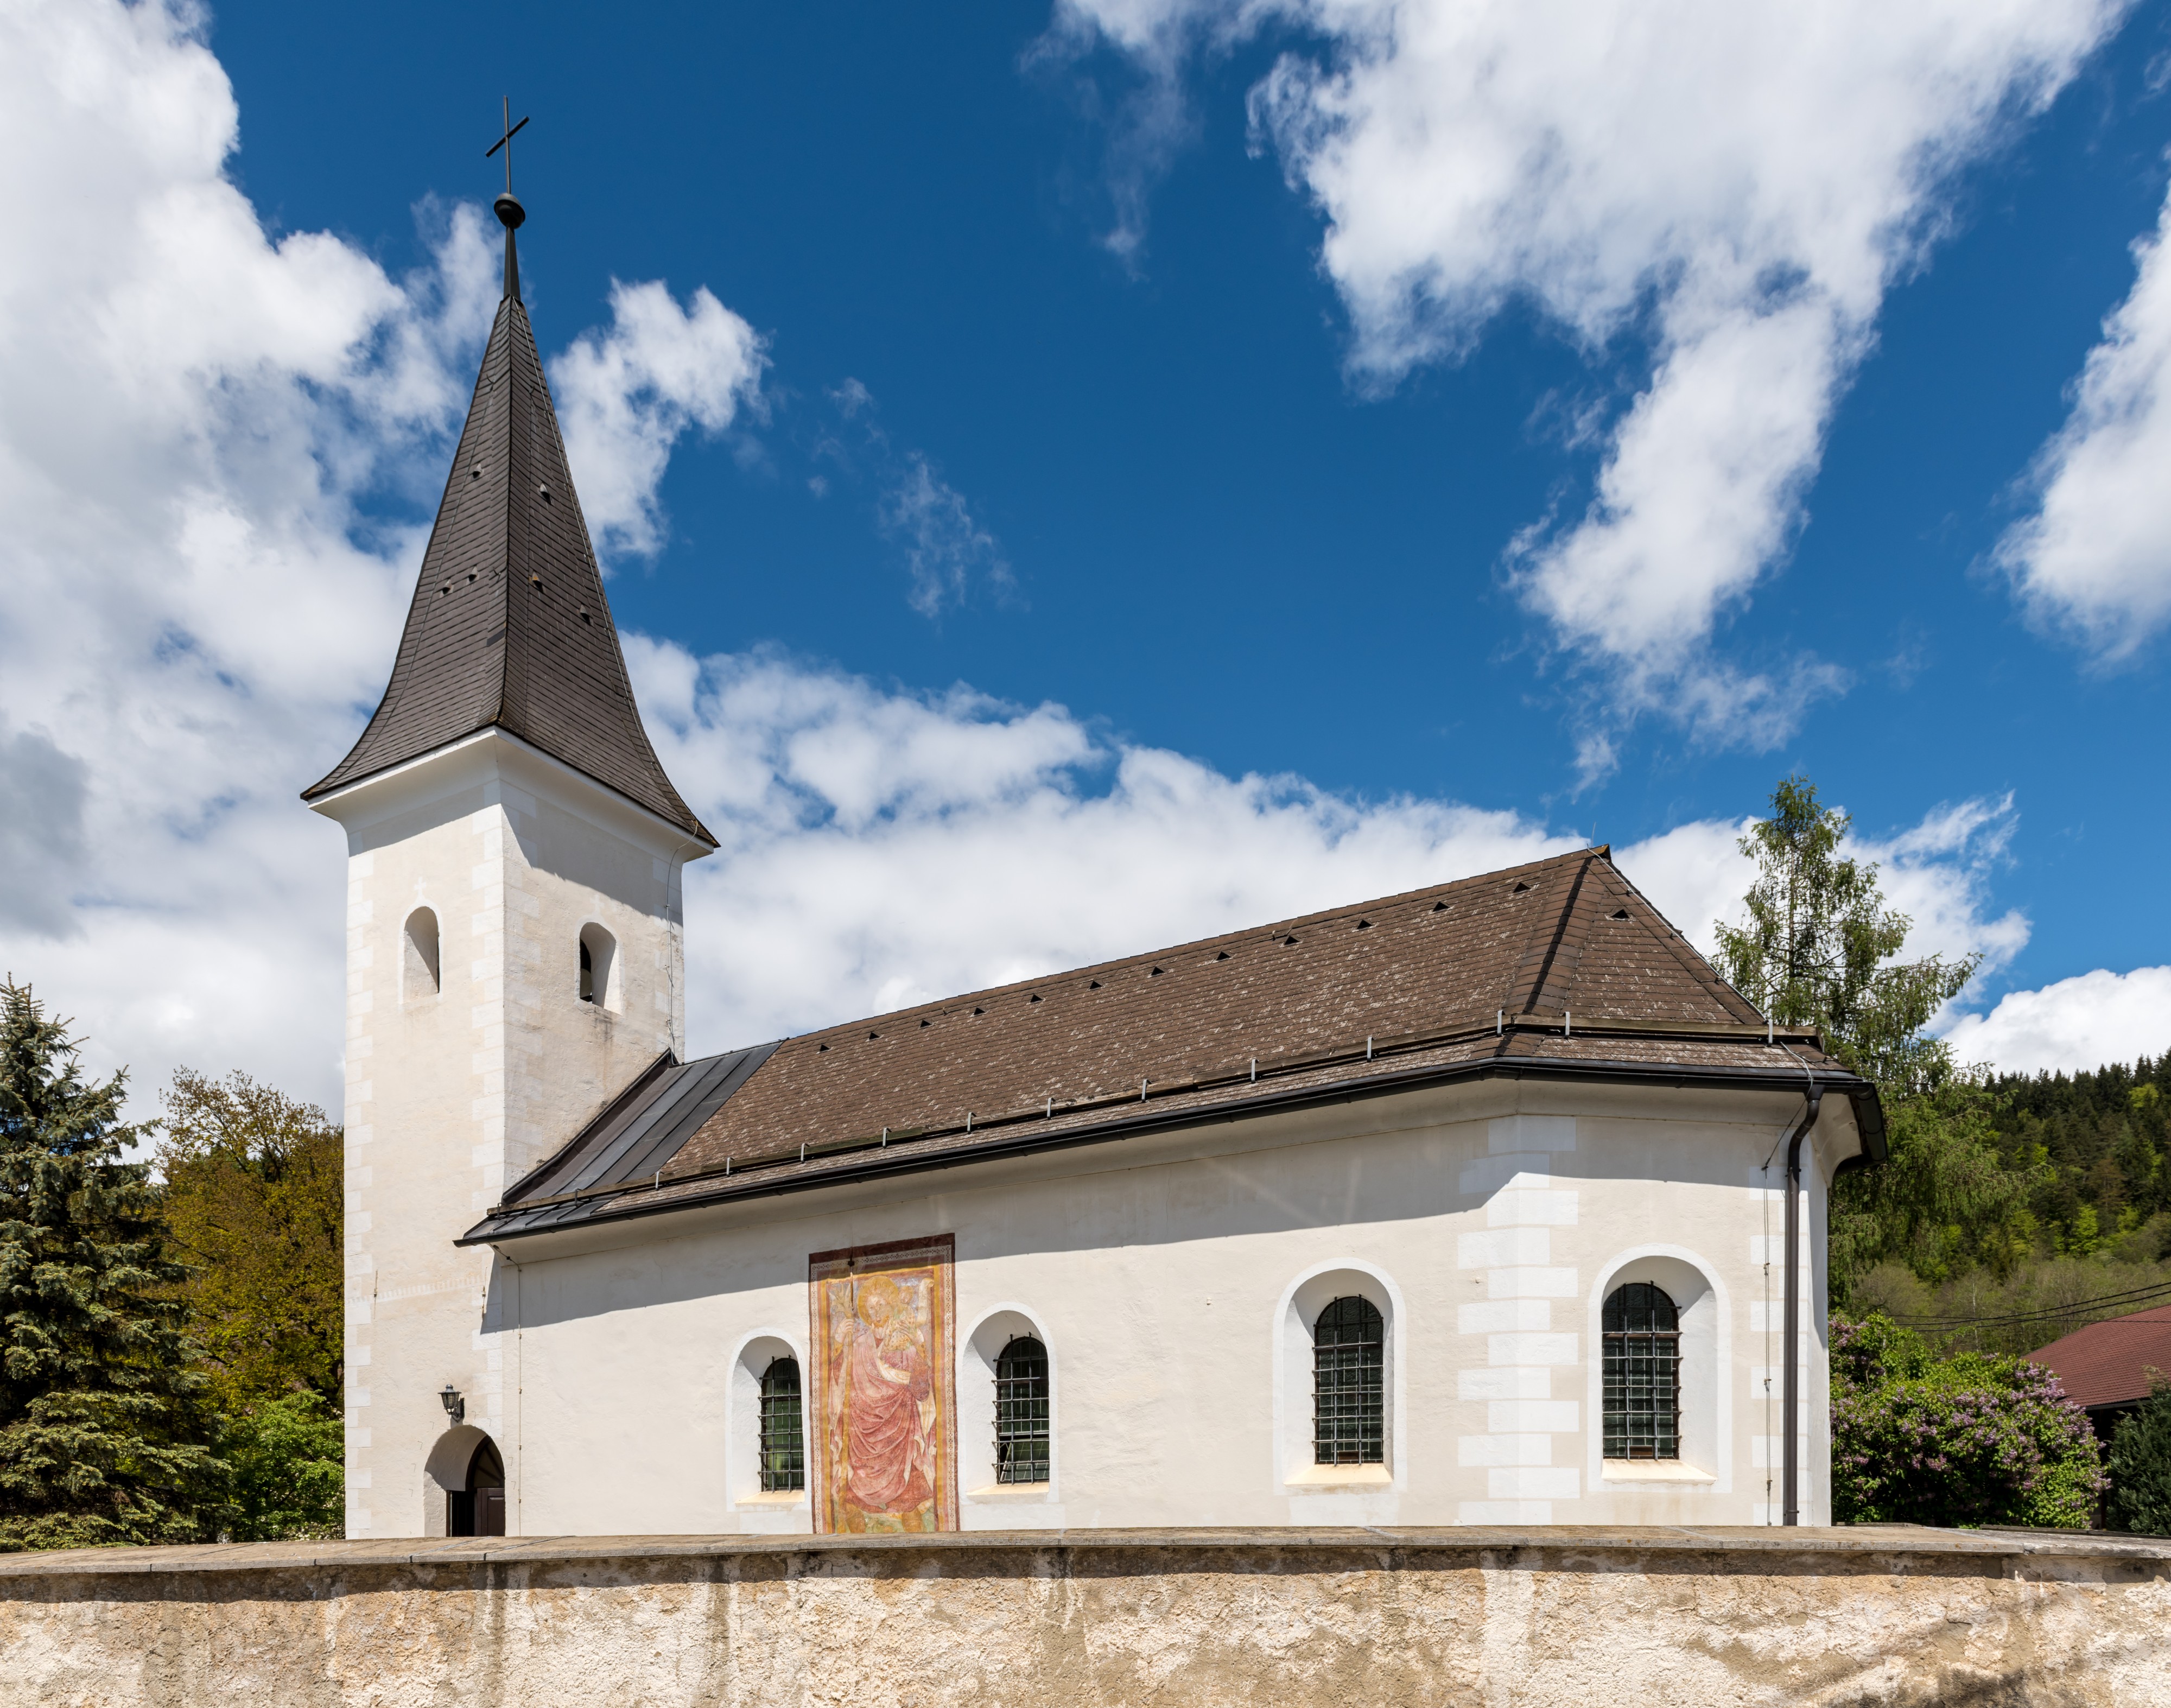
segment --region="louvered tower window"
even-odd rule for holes
[[[1614,1459],[1677,1459],[1679,1456],[1680,1336],[1677,1309],[1667,1293],[1652,1283],[1630,1283],[1615,1290],[1605,1301],[1602,1320],[1604,1370],[1603,1408],[1604,1456]]]
[[[1384,1321],[1380,1311],[1362,1296],[1336,1298],[1321,1313],[1315,1324],[1315,1461],[1322,1464],[1384,1464]]]
[[[997,1359],[995,1379],[995,1459],[997,1483],[1045,1483],[1050,1476],[1050,1390],[1048,1354],[1043,1342],[1029,1336],[1009,1340]]]
[[[759,1428],[760,1487],[765,1492],[800,1491],[806,1487],[800,1367],[796,1358],[783,1357],[773,1359],[761,1378]]]

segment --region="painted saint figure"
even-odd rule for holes
[[[833,1389],[841,1401],[832,1425],[832,1445],[846,1471],[844,1492],[847,1503],[869,1519],[894,1518],[905,1529],[934,1529],[937,1409],[925,1304],[890,1277],[875,1274],[839,1288],[850,1300],[850,1314],[836,1323]]]

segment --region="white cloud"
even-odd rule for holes
[[[610,296],[613,324],[582,335],[550,365],[554,396],[583,511],[600,553],[653,556],[663,545],[666,530],[657,495],[673,444],[691,425],[713,436],[729,426],[741,407],[758,404],[758,387],[766,361],[762,341],[746,321],[700,286],[683,310],[660,281],[626,285],[614,280]]]
[[[1841,850],[1846,856],[1879,865],[1879,881],[1888,902],[1913,922],[1905,953],[1909,959],[1939,954],[1952,961],[1978,955],[1986,977],[2008,964],[2029,940],[2029,924],[2017,909],[1995,913],[1990,885],[2018,822],[2010,796],[1939,806],[1916,825],[1886,837],[1852,834]],[[1739,925],[1746,918],[1744,898],[1756,875],[1754,864],[1738,847],[1754,820],[1691,822],[1620,852],[1621,867],[1665,916],[1707,956],[1717,951],[1716,923]]]
[[[397,280],[335,238],[304,233],[273,244],[222,172],[236,126],[231,90],[202,42],[169,12],[86,1],[0,12],[0,144],[56,169],[0,177],[0,969],[29,979],[89,1038],[94,1067],[131,1063],[142,1100],[177,1063],[245,1069],[336,1106],[344,874],[339,834],[294,798],[344,750],[383,679],[421,543],[417,530],[384,532],[362,502],[384,487],[433,496],[496,297],[494,245],[472,208],[438,216],[431,265]],[[689,937],[695,1038],[714,1046],[1533,857],[1577,841],[1521,815],[1433,800],[1349,801],[1293,778],[1229,777],[1166,750],[1117,742],[1062,707],[1000,704],[967,688],[916,695],[771,655],[706,660],[635,636],[628,650],[653,731],[673,774],[726,845],[690,875]],[[722,379],[736,348],[751,375],[759,356],[716,314],[642,286],[588,344],[604,418],[634,421],[635,469],[662,468],[642,410],[683,410],[683,426],[729,420],[752,383]],[[1999,929],[1967,865],[2009,812],[1993,803],[1928,821],[1892,854],[1926,898],[1907,901],[1954,945],[1987,941]],[[1736,827],[1697,823],[1620,853],[1623,865],[1693,934],[1741,886],[1727,851]],[[653,518],[651,486],[633,479],[619,514]]]
[[[695,659],[678,646],[636,637],[628,646],[637,690],[665,765],[724,844],[688,875],[689,980],[696,1044],[717,1047],[1525,861],[1582,844],[1520,814],[1417,798],[1354,802],[1290,776],[1231,778],[1170,751],[1110,741],[1063,707],[1006,705],[964,688],[917,696],[770,654]],[[2027,940],[2024,918],[1991,913],[1987,878],[2013,824],[2010,801],[1943,807],[1902,835],[1855,847],[1884,865],[1887,892],[1916,919],[1914,952],[1980,953],[2000,966]],[[1700,947],[1711,950],[1714,918],[1738,919],[1752,868],[1735,846],[1745,825],[1699,821],[1615,851],[1622,870]]]
[[[2041,989],[2008,993],[1987,1015],[1963,1016],[1945,1034],[1961,1061],[1989,1063],[2003,1070],[2024,1073],[2086,1071],[2112,1063],[2132,1063],[2142,1056],[2158,1057],[2171,1050],[2171,966],[2153,966],[2121,974],[2100,969],[2054,983]]]
[[[1286,54],[1251,94],[1254,135],[1278,150],[1290,181],[1327,218],[1321,260],[1352,317],[1352,366],[1360,380],[1390,384],[1417,365],[1465,352],[1509,302],[1530,301],[1600,370],[1648,345],[1650,377],[1606,434],[1595,495],[1585,508],[1541,519],[1514,542],[1509,561],[1524,597],[1568,649],[1602,668],[1616,707],[1662,706],[1713,739],[1768,742],[1836,678],[1815,664],[1757,676],[1712,665],[1708,640],[1788,549],[1837,398],[1869,344],[1884,290],[1937,233],[1953,171],[1997,141],[2013,116],[2040,110],[2125,12],[2124,0],[1058,0],[1058,33],[1075,42],[1096,28],[1154,75],[1181,60],[1181,43],[1284,24],[1324,47]]]
[[[2171,197],[2168,197],[2156,230],[2133,246],[2139,272],[2130,295],[2104,322],[2103,339],[2087,357],[2068,420],[2041,452],[2031,478],[2037,499],[2034,512],[2007,532],[1996,554],[2040,618],[2072,627],[2091,649],[2108,661],[2126,658],[2171,617]]]
[[[26,0],[0,8],[0,151],[19,168],[0,175],[0,970],[29,980],[88,1036],[100,1069],[128,1062],[144,1095],[179,1061],[215,1071],[239,1065],[336,1106],[342,873],[339,837],[294,798],[344,751],[383,683],[422,543],[420,526],[389,525],[369,506],[385,495],[433,501],[499,292],[496,236],[474,208],[422,209],[432,258],[417,273],[394,279],[358,249],[323,233],[271,238],[224,171],[239,127],[233,92],[191,9],[100,0]],[[585,381],[606,407],[614,376],[633,394],[613,420],[649,443],[672,410],[702,426],[727,418],[715,376],[740,324],[699,294],[682,313],[657,286],[625,288]],[[637,477],[613,489],[626,514],[653,516]]]
[[[983,579],[1000,592],[1010,589],[1014,578],[994,538],[975,521],[963,496],[935,474],[925,455],[912,452],[904,459],[902,472],[881,501],[879,514],[883,530],[903,547],[913,585],[909,602],[925,617],[935,617],[946,604],[962,602],[974,578]]]
[[[826,394],[840,425],[818,433],[812,448],[814,458],[850,477],[864,478],[875,486],[874,520],[881,533],[902,550],[910,581],[907,602],[925,618],[937,618],[946,607],[964,603],[976,589],[984,589],[1005,601],[1015,592],[1015,577],[998,539],[974,516],[966,497],[941,477],[932,460],[920,451],[899,447],[879,420],[879,406],[865,383],[850,376]],[[828,495],[829,478],[818,473],[808,483],[817,498]]]

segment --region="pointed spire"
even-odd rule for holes
[[[513,231],[525,215],[508,190],[496,203],[507,231],[506,285],[384,697],[362,736],[340,765],[303,795],[309,801],[490,727],[501,728],[712,846],[715,842],[666,776],[641,724],[528,319],[519,297]]]

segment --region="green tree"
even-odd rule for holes
[[[1832,1501],[1835,1522],[1845,1523],[1909,1523],[1938,1526],[2022,1525],[2087,1529],[2104,1484],[2096,1439],[2083,1409],[2064,1395],[2052,1372],[2018,1358],[1966,1354],[1940,1361],[1913,1332],[1875,1314],[1857,1324],[1836,1316],[1831,1321]]]
[[[1978,963],[1976,956],[1950,962],[1936,955],[1911,963],[1899,962],[1912,921],[1886,905],[1878,882],[1879,867],[1841,855],[1852,819],[1839,809],[1820,807],[1815,784],[1798,774],[1781,780],[1772,797],[1772,813],[1741,838],[1739,847],[1757,864],[1757,875],[1746,897],[1748,922],[1739,929],[1717,923],[1721,970],[1739,991],[1782,1025],[1816,1027],[1833,1056],[1889,1090],[1905,1093],[1936,1082],[1949,1067],[1949,1047],[1922,1032],[1930,1017],[1967,983]]]
[[[344,1527],[343,1431],[340,1420],[311,1389],[301,1388],[276,1397],[258,1399],[245,1410],[225,1418],[218,1444],[219,1454],[231,1470],[231,1494],[221,1522],[225,1533],[236,1541],[340,1537]]]
[[[342,1402],[343,1165],[341,1132],[324,1114],[238,1072],[216,1081],[184,1068],[162,1096],[163,1137],[158,1156],[165,1179],[165,1207],[174,1247],[190,1270],[183,1288],[217,1402],[230,1415],[306,1387],[336,1416]]]
[[[65,1021],[49,1020],[29,987],[0,981],[0,1549],[194,1540],[221,1492],[224,1470],[207,1446],[213,1427],[183,1330],[185,1307],[174,1293],[184,1273],[164,1249],[158,1196],[147,1165],[122,1161],[123,1149],[142,1132],[121,1118],[125,1075],[87,1084]]]
[[[2142,1534],[2171,1536],[2171,1383],[2156,1379],[2148,1401],[2119,1422],[2105,1464],[2110,1483],[2106,1513],[2115,1528]]]
[[[1984,1070],[1954,1070],[1914,1095],[1886,1100],[1888,1159],[1883,1167],[1851,1171],[1835,1181],[1829,1213],[1829,1267],[1834,1298],[1845,1304],[1854,1282],[1880,1261],[1902,1261],[1921,1280],[1934,1286],[1981,1265],[2003,1277],[2030,1254],[2034,1228],[2028,1202],[2048,1170],[2039,1159],[2007,1159],[2001,1152],[1997,1123],[2001,1106]]]

